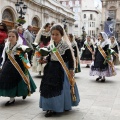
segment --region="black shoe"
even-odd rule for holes
[[[105,82],[105,79],[101,79],[101,82]]]
[[[12,102],[8,101],[5,105],[5,106],[9,106],[15,103],[15,98]]]
[[[41,71],[39,71],[39,75],[41,76]]]
[[[88,66],[87,64],[86,68],[90,68],[89,64]]]
[[[102,77],[99,77],[95,79],[97,80],[95,81],[99,81]]]
[[[54,115],[55,113],[56,115],[56,112],[49,110],[48,110],[45,115],[45,117],[50,117]]]
[[[22,98],[23,100],[26,99],[27,96],[23,96]]]

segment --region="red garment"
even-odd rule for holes
[[[2,31],[0,31],[0,44],[3,44],[5,40],[8,36],[6,32]]]

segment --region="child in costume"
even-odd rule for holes
[[[69,34],[68,36],[72,46],[74,52],[76,64],[75,67],[75,73],[81,72],[80,65],[80,59],[78,47],[76,42],[75,39],[74,39],[72,34]]]
[[[51,37],[52,39],[49,46],[50,52],[49,56],[47,59],[47,64],[44,69],[44,74],[41,82],[40,89],[40,108],[42,108],[44,112],[45,110],[46,112],[45,117],[49,117],[53,115],[57,112],[63,112],[66,110],[71,110],[72,105],[73,106],[77,106],[79,104],[80,100],[80,99],[77,87],[74,80],[73,80],[74,72],[74,56],[72,53],[72,49],[71,44],[64,30],[61,25],[57,24],[55,24],[51,29]],[[74,98],[70,95],[74,95],[72,94],[71,93],[71,86],[74,90],[75,94]],[[62,63],[63,63],[67,66],[68,71],[66,73],[65,70]],[[57,50],[60,56],[59,58],[56,54],[55,54]],[[68,75],[69,73],[69,78],[71,78],[71,80],[69,79],[68,81]],[[62,56],[62,60],[60,59]],[[73,87],[71,85],[72,83]],[[74,100],[71,99],[73,98]],[[73,81],[71,81],[72,79]],[[62,61],[63,59],[63,62]],[[73,94],[73,91],[72,92]]]
[[[87,36],[87,38],[85,42],[84,43],[83,47],[81,48],[82,52],[81,57],[80,59],[82,64],[87,64],[87,66],[85,67],[89,68],[90,66],[88,65],[92,63],[92,59],[94,59],[92,57],[94,53],[94,48],[92,43],[91,38],[90,36]]]
[[[101,32],[99,35],[99,43],[98,41],[97,46],[95,52],[94,58],[95,58],[92,64],[91,65],[90,76],[98,75],[99,77],[95,80],[97,81],[101,80],[101,82],[105,82],[105,77],[110,77],[115,75],[116,73],[114,68],[114,64],[112,62],[111,55],[111,51],[109,47],[109,43],[107,34],[105,32]]]
[[[119,57],[119,49],[118,44],[114,36],[110,37],[110,48],[112,49],[112,53],[114,54],[112,54],[114,65],[119,65],[120,64]]]
[[[33,45],[37,46],[37,45],[41,48],[49,45],[50,39],[51,39],[50,35],[51,37],[50,31],[50,27],[51,27],[50,23],[46,23],[45,26],[40,29],[33,44]],[[39,63],[39,60],[37,58],[39,57],[35,54],[33,57],[32,71],[35,72],[39,72],[39,75],[42,75],[43,73],[44,68],[46,64]]]
[[[34,92],[35,92],[36,86],[28,70],[28,69],[30,66],[29,61],[28,61],[25,53],[26,49],[30,49],[26,46],[22,46],[18,41],[18,34],[16,30],[12,30],[8,32],[8,41],[6,42],[4,50],[2,56],[3,60],[1,64],[2,66],[2,70],[0,72],[0,96],[9,97],[10,97],[10,100],[4,105],[8,106],[15,103],[15,97],[19,97],[22,96],[24,100],[28,94],[29,95]]]

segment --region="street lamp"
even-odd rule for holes
[[[20,0],[18,3],[18,0],[17,0],[16,4],[15,4],[17,12],[18,13],[20,14],[19,18],[24,19],[24,17],[22,17],[26,14],[27,8],[27,4],[26,6],[22,0]]]
[[[85,38],[85,29],[83,25],[82,30],[83,34],[82,37],[83,42]]]
[[[67,25],[65,24],[69,23],[65,20],[67,19],[63,19],[62,21],[63,23],[65,32],[67,33]]]

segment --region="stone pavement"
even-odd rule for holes
[[[16,101],[14,105],[13,106],[5,107],[4,105],[9,99],[10,98],[0,97],[0,120],[47,120],[45,119],[54,120],[120,120],[120,66],[118,67],[117,68],[117,73],[119,73],[115,76],[107,79],[105,83],[97,82],[95,81],[96,77],[90,77],[89,74],[89,68],[85,68],[85,65],[82,65],[82,72],[78,74],[75,76],[78,87],[80,93],[81,101],[78,107],[73,107],[73,109],[71,111],[60,114],[58,114],[55,116],[49,118],[45,118],[44,116],[45,112],[42,111],[39,107],[39,91],[40,79],[37,75],[37,74],[31,72],[31,74],[37,86],[37,92],[30,96],[32,97],[27,97],[27,99],[23,100],[22,100],[21,96],[20,98],[16,98]]]

